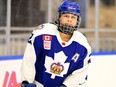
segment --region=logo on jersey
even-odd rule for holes
[[[39,29],[39,30],[43,28],[45,26],[42,24],[36,27],[38,28],[35,29]]]
[[[28,41],[28,43],[32,44],[32,38],[34,34],[32,33]]]
[[[51,69],[50,72],[52,72],[52,73],[60,75],[60,74],[63,70],[64,69],[63,65],[60,64],[60,62],[56,63],[54,63],[51,65]]]
[[[51,44],[52,36],[48,35],[45,35],[42,37],[43,41],[44,49],[50,50],[51,48]]]
[[[44,40],[51,41],[52,40],[52,36],[48,35],[45,35],[41,38]]]
[[[56,76],[60,77],[64,77],[62,76],[67,73],[69,67],[69,63],[65,63],[65,62],[67,58],[67,56],[63,53],[65,52],[61,51],[57,53],[54,53],[54,58],[47,56],[46,56],[45,60],[45,64],[46,72],[50,74],[51,74],[51,78],[54,79],[55,79]]]
[[[44,41],[44,49],[49,50],[51,49],[51,41]]]

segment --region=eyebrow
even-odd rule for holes
[[[62,15],[72,14],[73,13],[62,13]],[[79,15],[73,14],[75,16],[77,16]]]

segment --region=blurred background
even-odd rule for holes
[[[35,27],[43,23],[48,22],[54,22],[56,19],[58,15],[57,10],[58,6],[62,3],[63,0],[0,0],[0,56],[2,56],[23,55],[26,45],[28,39],[33,29],[34,31]],[[116,15],[115,17],[116,11],[116,0],[69,0],[71,1],[75,1],[79,3],[81,10],[82,21],[81,24],[79,31],[83,33],[87,38],[92,48],[92,51],[95,52],[104,52],[109,51],[107,52],[116,51]]]

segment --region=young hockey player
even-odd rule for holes
[[[59,7],[58,10],[59,16],[56,21],[55,24],[47,23],[39,25],[38,28],[33,31],[31,36],[28,41],[23,60],[21,68],[22,83],[22,87],[75,87],[82,84],[86,81],[87,77],[87,71],[90,61],[91,48],[87,41],[86,37],[81,33],[78,31],[77,30],[79,27],[81,21],[80,10],[79,5],[75,2],[68,1],[64,1]]]

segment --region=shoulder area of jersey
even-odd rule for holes
[[[41,24],[36,27],[35,31],[38,30],[46,30],[57,29],[57,26],[51,23],[43,23],[45,24]]]
[[[86,38],[84,34],[77,30],[77,31],[74,32],[74,36],[82,39],[85,40]]]
[[[87,38],[84,34],[79,31],[75,31],[74,34],[75,39],[73,40],[79,43],[84,46],[87,45],[89,45]]]
[[[73,40],[75,41],[87,48],[89,54],[90,52],[91,54],[91,48],[86,36],[82,33],[79,31],[75,31],[74,34],[75,39]]]

